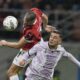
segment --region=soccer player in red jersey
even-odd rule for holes
[[[41,40],[41,32],[40,32],[43,24],[44,29],[48,32],[50,32],[52,30],[50,26],[46,24],[48,24],[48,18],[40,9],[36,8],[32,8],[31,10],[27,11],[24,17],[23,24],[23,34],[19,41],[17,42],[10,42],[5,40],[1,40],[0,43],[0,45],[5,46],[11,47],[14,48],[20,49],[19,53],[17,55],[14,59],[12,64],[9,69],[7,73],[8,73],[8,76],[9,80],[19,80],[18,73],[25,65],[21,64],[20,65],[21,58],[24,53],[30,49],[37,43]]]

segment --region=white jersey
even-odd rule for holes
[[[36,45],[25,54],[23,55],[25,56],[23,56],[26,61],[28,61],[28,60],[32,55],[36,55],[33,59],[31,64],[26,71],[26,73],[25,73],[27,76],[27,80],[28,80],[28,77],[31,78],[29,80],[50,80],[53,74],[54,74],[54,70],[58,62],[61,58],[63,56],[67,57],[75,63],[80,67],[80,62],[71,55],[73,54],[71,54],[64,49],[64,48],[59,45],[57,48],[58,49],[50,49],[48,46],[48,42],[43,42],[41,43],[40,43]],[[32,78],[34,79],[31,79]]]

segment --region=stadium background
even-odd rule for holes
[[[17,41],[20,37],[22,22],[23,17],[27,9],[29,9],[33,7],[37,7],[41,9],[42,11],[48,15],[49,19],[49,24],[50,24],[57,27],[61,32],[62,34],[63,40],[63,44],[66,49],[70,52],[79,60],[80,60],[80,50],[79,52],[80,48],[80,1],[78,0],[0,0],[0,39],[5,39],[11,41]],[[80,80],[80,70],[77,66],[70,62],[69,61],[69,60],[62,58],[56,69],[58,71],[55,71],[55,76],[60,77],[60,79],[60,80]],[[11,62],[17,53],[18,51],[19,50],[7,47],[0,47],[0,80],[6,80],[6,72],[11,63]],[[3,20],[7,15],[11,15],[15,16],[18,19],[19,23],[19,24],[16,30],[12,31],[8,31],[4,30],[3,26],[2,24]],[[55,80],[59,80],[59,79],[55,79]]]

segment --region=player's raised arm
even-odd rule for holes
[[[70,53],[66,51],[64,52],[64,56],[69,58],[69,60],[70,60],[74,63],[80,67],[80,62]]]
[[[50,32],[57,30],[56,27],[55,27],[51,25],[47,25],[45,28],[45,31]]]
[[[50,32],[55,30],[57,28],[50,25],[48,25],[48,16],[47,15],[43,13],[42,16],[43,28],[46,30],[44,31]]]
[[[46,27],[48,23],[48,19],[47,15],[43,13],[42,15],[43,27],[45,28]]]

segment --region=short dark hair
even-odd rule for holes
[[[54,33],[61,34],[59,30],[58,31],[57,29],[52,32]]]
[[[61,39],[62,37],[62,35],[60,31],[56,29],[57,30],[55,30],[50,33],[55,33],[60,35]]]

